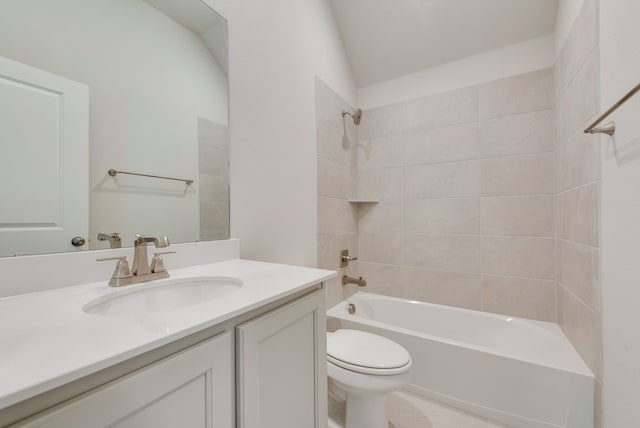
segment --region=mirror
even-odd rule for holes
[[[227,21],[200,0],[0,0],[0,143],[3,154],[0,166],[0,256],[7,256],[132,246],[134,235],[167,236],[172,243],[229,238],[229,182],[227,40]]]

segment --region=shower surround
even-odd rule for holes
[[[347,120],[348,145],[343,140],[341,111],[353,108],[323,82],[316,78],[316,115],[318,154],[318,267],[337,270],[342,274],[361,275],[368,281],[367,291],[398,297],[549,321],[557,321],[555,270],[553,103],[553,76],[551,68],[535,72],[365,111],[360,127]],[[352,287],[344,291],[336,278],[328,288],[328,307],[353,293]],[[360,260],[341,270],[338,257],[340,249],[347,249]],[[349,203],[350,199],[380,201],[376,203]]]
[[[359,272],[369,283],[368,291],[399,297],[548,321],[556,321],[556,292],[554,258],[554,213],[553,76],[551,68],[365,111],[359,128],[357,194],[360,199],[379,199],[380,203],[360,207],[356,213],[360,256]]]

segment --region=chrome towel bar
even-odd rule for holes
[[[108,174],[113,177],[119,174],[123,174],[130,175],[147,177],[154,178],[170,180],[186,182],[185,183],[190,186],[193,182],[193,180],[189,179],[174,178],[170,177],[154,175],[149,174],[137,173],[122,171],[117,170],[113,169],[109,169]]]
[[[611,136],[614,135],[616,128],[616,124],[612,121],[603,126],[598,128],[597,125],[599,124],[607,117],[616,110],[623,104],[636,94],[640,89],[640,83],[627,93],[617,102],[600,116],[584,130],[584,133],[594,134],[595,133],[603,133]]]

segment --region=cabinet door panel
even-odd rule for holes
[[[194,346],[106,385],[79,398],[64,404],[19,426],[55,428],[97,427],[140,428],[231,428],[234,423],[234,387],[232,343],[230,334],[226,333]]]
[[[114,424],[113,428],[150,428],[160,426],[190,428],[198,428],[212,426],[207,420],[208,409],[206,396],[210,394],[210,385],[207,385],[212,373],[208,372],[170,392],[163,397],[125,417],[122,421]]]
[[[313,428],[326,427],[326,360],[324,294],[320,291],[260,317],[238,327],[238,420],[240,428]]]

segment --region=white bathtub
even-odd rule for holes
[[[413,301],[360,292],[327,311],[330,330],[350,328],[368,331],[385,336],[403,345],[412,355],[414,365],[408,390],[413,392],[515,427],[548,428],[552,427],[575,428],[594,428],[594,377],[560,329],[556,324]],[[346,308],[349,303],[355,304],[356,312],[351,316]]]

